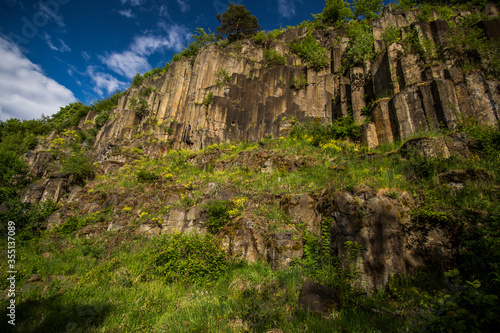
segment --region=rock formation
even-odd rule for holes
[[[221,49],[215,43],[206,47],[193,59],[184,58],[172,64],[168,72],[159,77],[148,77],[141,86],[129,88],[113,111],[111,117],[96,136],[95,147],[104,160],[111,146],[133,142],[144,136],[155,142],[147,153],[158,156],[168,148],[199,149],[215,143],[243,140],[254,141],[267,136],[278,136],[289,129],[291,119],[302,121],[307,118],[328,122],[352,112],[355,121],[363,126],[363,142],[371,148],[399,138],[405,139],[418,132],[437,129],[441,127],[456,128],[460,121],[471,118],[476,119],[481,125],[498,126],[500,99],[499,82],[476,72],[464,72],[452,57],[431,62],[419,54],[406,52],[401,44],[384,45],[383,33],[389,26],[401,29],[403,39],[411,31],[416,31],[421,44],[436,47],[446,42],[449,25],[434,12],[436,20],[430,23],[417,22],[418,10],[393,11],[391,6],[386,6],[381,17],[370,22],[375,40],[374,47],[378,55],[372,64],[366,63],[364,67],[355,67],[343,72],[342,61],[349,41],[343,29],[314,31],[313,35],[330,51],[331,66],[318,72],[306,67],[298,57],[290,52],[288,44],[296,38],[305,38],[307,31],[306,27],[287,30],[267,46],[286,56],[288,65],[267,67],[264,60],[264,48],[249,40],[243,41],[239,47],[231,46]],[[140,98],[144,95],[149,107],[147,114],[138,117],[132,110],[131,98]],[[498,39],[498,19],[483,21],[482,26],[489,39]],[[494,17],[498,11],[496,5],[490,3],[485,9],[485,16]],[[80,122],[80,127],[95,119],[96,113],[91,113]],[[220,77],[224,70],[231,77],[227,82]],[[302,86],[296,83],[303,78],[308,82]],[[457,19],[471,13],[460,13]],[[370,100],[371,109],[365,110]]]

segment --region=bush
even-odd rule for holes
[[[220,69],[216,74],[217,79],[216,80],[216,85],[218,86],[226,84],[230,82],[231,78],[231,77],[225,69]]]
[[[81,183],[87,179],[93,178],[95,169],[90,159],[82,153],[78,152],[70,155],[64,162],[62,168],[63,173],[67,175],[72,175],[74,178],[74,182]]]
[[[257,44],[263,44],[267,39],[267,35],[265,31],[260,31],[253,37],[253,41]]]
[[[138,87],[143,84],[144,78],[141,74],[137,72],[133,79],[132,84],[130,84],[134,87]]]
[[[387,27],[384,32],[382,36],[387,46],[395,42],[397,42],[401,41],[401,29],[395,27],[391,25],[392,26]]]
[[[321,14],[313,14],[314,18],[326,24],[333,25],[337,25],[342,22],[347,18],[352,18],[352,12],[349,6],[349,3],[342,0],[326,0],[325,6]]]
[[[91,108],[91,107],[85,105],[81,102],[76,102],[60,108],[59,112],[51,116],[50,122],[56,129],[61,131],[70,127],[77,126],[79,123],[81,118],[87,115]]]
[[[306,134],[309,138],[309,143],[314,146],[319,146],[334,139],[348,138],[353,141],[359,141],[361,134],[360,126],[355,124],[352,116],[336,119],[332,124],[322,124],[318,122],[307,122],[303,124],[294,125],[290,133],[290,137],[298,139],[302,139]]]
[[[316,39],[310,35],[309,35],[301,42],[297,40],[293,41],[290,45],[290,50],[297,55],[303,60],[312,68],[317,71],[321,69],[329,66],[330,60],[326,52],[326,49],[322,47],[320,43]]]
[[[207,108],[213,101],[214,96],[212,92],[211,92],[204,96],[203,102],[202,100],[202,105],[206,106]]]
[[[353,0],[354,14],[355,19],[360,16],[364,16],[368,21],[376,17],[376,13],[378,13],[382,10],[384,3],[382,0]]]
[[[268,49],[264,50],[264,57],[268,67],[270,67],[280,65],[286,65],[287,63],[286,57],[278,53],[277,51],[273,50],[266,50]]]
[[[0,234],[4,236],[7,232],[7,221],[11,221],[15,222],[16,232],[16,237],[25,240],[31,239],[39,235],[40,231],[46,228],[47,219],[55,210],[56,204],[50,200],[37,204],[21,203],[18,198],[4,200],[2,199],[7,208],[6,213],[0,213],[0,219],[3,223],[0,224]]]
[[[346,32],[346,36],[350,38],[349,45],[347,52],[347,58],[350,62],[352,66],[366,64],[368,60],[372,60],[375,56],[375,53],[373,48],[374,40],[372,29],[366,21],[351,21]]]
[[[154,89],[150,86],[146,87],[140,91],[139,96],[144,97],[148,97],[151,93],[153,90]]]
[[[159,177],[154,173],[144,169],[142,169],[137,172],[137,178],[139,182],[144,183],[144,182],[149,183],[153,183],[157,181]]]
[[[210,234],[204,235],[194,234],[182,235],[176,232],[176,234],[155,238],[149,260],[151,273],[160,276],[168,283],[178,281],[201,284],[206,284],[217,279],[219,275],[227,269],[228,263],[224,251],[216,244],[216,240]]]
[[[96,116],[94,120],[94,123],[97,129],[101,128],[106,122],[109,118],[109,111],[105,110],[107,111],[103,111]]]
[[[217,233],[230,222],[230,217],[229,212],[233,206],[230,201],[219,200],[215,200],[206,205],[207,213],[208,217],[205,223],[210,233],[215,234]]]
[[[130,106],[131,110],[135,112],[136,115],[140,117],[144,115],[148,110],[149,109],[149,105],[147,101],[142,97],[140,97],[137,100],[134,96],[130,98]]]

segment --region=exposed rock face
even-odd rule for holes
[[[363,127],[363,142],[371,148],[398,138],[404,139],[419,131],[438,129],[442,126],[454,129],[462,119],[473,118],[483,125],[498,126],[500,99],[498,80],[487,79],[477,72],[466,73],[451,59],[443,59],[441,64],[424,66],[426,61],[417,54],[406,54],[401,44],[385,45],[382,35],[386,28],[392,26],[402,29],[403,38],[412,26],[423,44],[428,41],[433,45],[441,45],[446,41],[449,28],[445,21],[439,20],[438,12],[432,13],[437,20],[430,23],[416,23],[417,11],[395,12],[388,5],[384,10],[382,17],[371,22],[375,39],[375,50],[381,53],[371,66],[353,68],[347,73],[340,73],[341,62],[349,41],[342,29],[317,32],[315,36],[327,48],[331,49],[332,67],[317,72],[306,68],[298,57],[290,53],[287,43],[296,38],[303,38],[306,34],[303,28],[289,30],[268,46],[287,56],[288,66],[265,67],[263,47],[258,47],[251,41],[244,41],[240,51],[231,46],[221,49],[215,44],[202,50],[195,59],[183,59],[173,64],[168,72],[159,78],[148,78],[141,87],[131,87],[113,111],[111,117],[98,134],[95,143],[100,160],[107,160],[111,145],[119,145],[146,136],[150,139],[144,153],[158,157],[170,147],[177,148],[199,149],[212,144],[237,140],[255,141],[270,135],[277,136],[287,132],[290,126],[287,120],[293,117],[300,121],[311,117],[327,123],[338,117],[346,116],[351,108],[356,122],[363,123],[366,118],[366,97],[376,101],[370,111],[372,123]],[[146,99],[150,107],[147,115],[138,116],[131,109],[130,101],[132,97],[138,98],[145,87],[153,88]],[[485,21],[484,28],[490,38],[495,38],[499,30],[491,21]],[[484,12],[491,17],[498,11],[496,5],[489,3]],[[228,82],[221,82],[220,70],[224,70],[231,76]],[[80,126],[85,127],[96,116],[89,114]],[[297,82],[306,78],[307,84],[299,89]],[[202,103],[209,94],[213,97],[211,102]]]
[[[361,273],[360,278],[363,286],[369,288],[375,288],[384,286],[392,275],[407,273],[423,264],[418,255],[407,248],[408,240],[404,230],[405,224],[409,223],[410,218],[408,213],[412,207],[412,202],[409,196],[404,193],[400,194],[400,199],[391,198],[383,193],[376,194],[368,191],[358,193],[336,192],[330,198],[326,197],[320,204],[324,218],[331,218],[331,238],[332,246],[345,265],[354,264]],[[349,263],[348,256],[349,248],[345,246],[348,241],[357,243],[360,247],[358,261],[354,263]]]

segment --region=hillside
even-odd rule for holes
[[[497,5],[444,7],[425,5],[403,11],[387,5],[379,16],[369,21],[354,20],[333,26],[315,21],[238,40],[218,39],[199,29],[197,41],[163,67],[135,77],[130,89],[88,106],[74,102],[47,121],[2,122],[1,155],[3,176],[1,188],[2,243],[7,250],[8,221],[15,221],[16,253],[16,332],[72,331],[223,332],[345,332],[460,331],[493,332],[498,327],[499,253],[500,102],[499,21]],[[9,305],[8,251],[2,252],[2,307]],[[0,326],[11,330],[5,321]]]

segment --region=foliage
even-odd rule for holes
[[[67,157],[63,164],[62,169],[63,173],[67,175],[71,175],[76,183],[83,183],[85,180],[93,178],[95,170],[95,168],[91,160],[88,156],[79,151],[73,153]]]
[[[343,22],[347,18],[351,18],[353,14],[352,13],[349,3],[342,0],[325,0],[326,4],[321,14],[313,14],[314,19],[319,20],[324,23],[335,26]]]
[[[216,74],[216,85],[219,86],[224,85],[230,82],[231,78],[231,77],[228,72],[224,69],[220,69]]]
[[[229,201],[223,200],[215,200],[206,205],[207,215],[207,220],[205,223],[209,232],[216,234],[230,222],[230,216],[229,211],[233,208],[233,204]]]
[[[297,55],[303,60],[312,68],[317,71],[329,66],[330,60],[326,52],[326,49],[322,47],[320,43],[312,36],[308,35],[303,41],[295,40],[290,44],[290,50]]]
[[[376,56],[373,48],[374,40],[373,32],[371,28],[366,21],[350,21],[348,27],[346,34],[350,39],[348,49],[346,53],[346,56],[352,66],[365,64]]]
[[[376,17],[376,13],[378,13],[382,10],[384,3],[382,0],[353,0],[354,13],[354,17],[364,16],[368,21]]]
[[[90,106],[96,113],[100,113],[104,111],[109,111],[113,108],[116,107],[120,98],[125,95],[126,91],[120,92],[121,91],[117,91],[110,97],[108,97],[102,100],[97,100],[91,103]]]
[[[192,35],[193,41],[189,44],[187,48],[183,49],[180,54],[181,57],[184,56],[189,58],[194,57],[198,54],[203,47],[211,43],[216,41],[216,35],[209,30],[209,33],[205,32],[203,28],[198,27],[194,35]]]
[[[22,203],[20,202],[19,198],[10,198],[3,201],[7,209],[6,212],[0,212],[0,219],[2,222],[0,225],[0,234],[5,235],[7,234],[7,221],[11,221],[15,222],[16,232],[16,236],[18,239],[27,240],[38,237],[40,234],[41,230],[45,228],[48,217],[54,212],[56,207],[55,203],[49,200],[38,204]]]
[[[267,42],[267,35],[265,31],[258,31],[253,37],[253,41],[257,44],[263,44],[266,40]]]
[[[401,29],[395,27],[391,25],[387,27],[384,31],[382,35],[382,37],[387,45],[389,45],[396,42],[400,42],[401,38]]]
[[[203,100],[201,104],[207,107],[213,102],[214,96],[212,92],[209,92],[209,93],[205,95]]]
[[[218,14],[217,17],[222,26],[217,27],[217,33],[221,36],[227,36],[228,40],[234,41],[235,40],[241,39],[254,34],[261,29],[256,17],[251,14],[244,5],[241,4],[237,5],[230,3],[227,10],[222,14]]]
[[[413,8],[416,7],[419,1],[417,0],[400,0],[394,5],[394,9],[399,10],[408,10]]]
[[[483,69],[489,75],[493,77],[500,75],[500,60],[497,55],[500,50],[500,42],[496,40],[488,40],[485,36],[484,31],[476,25],[476,21],[472,14],[471,17],[464,18],[455,27],[451,29],[446,50],[456,56],[463,65],[468,65],[475,69]]]
[[[141,74],[137,72],[135,75],[131,84],[134,87],[138,87],[143,84],[144,78]]]
[[[96,128],[98,129],[102,127],[106,122],[109,118],[109,111],[105,110],[98,114],[94,119],[94,123]]]
[[[89,214],[81,216],[72,216],[68,217],[64,223],[56,227],[55,231],[60,234],[64,235],[68,235],[72,234],[81,229],[89,225],[93,225],[98,223],[105,222],[109,216],[109,215],[112,210],[113,209],[109,208],[98,212]]]
[[[132,96],[129,101],[131,110],[134,111],[137,116],[141,117],[147,112],[149,108],[149,104],[148,103],[143,97],[139,97],[139,99],[136,99],[135,96]]]
[[[159,177],[158,175],[145,169],[139,169],[137,173],[137,180],[142,183],[153,183],[157,181]]]
[[[423,325],[428,332],[493,332],[497,330],[500,319],[500,303],[497,295],[486,293],[481,287],[481,283],[477,280],[464,282],[457,269],[445,273],[448,288],[444,291],[444,295],[435,302],[431,304],[431,312],[425,319]]]
[[[314,146],[319,146],[328,142],[333,139],[348,138],[354,141],[358,141],[361,136],[361,131],[359,126],[354,123],[353,118],[350,116],[337,119],[331,124],[322,124],[318,122],[309,122],[302,124],[298,124],[293,127],[290,134],[290,138],[301,138],[307,135],[309,143]]]
[[[156,238],[154,242],[153,249],[150,256],[150,264],[153,269],[152,273],[159,276],[166,282],[180,281],[201,284],[207,284],[217,279],[220,274],[226,270],[228,265],[225,253],[216,243],[216,240],[210,235],[202,235],[196,234],[182,235],[176,232],[175,234]]]
[[[287,61],[286,57],[282,55],[275,50],[266,50],[268,49],[264,50],[264,58],[268,67],[276,66],[281,65],[286,65]]]
[[[65,107],[61,107],[59,112],[51,116],[50,122],[56,129],[61,131],[67,128],[73,127],[78,125],[81,118],[87,115],[91,108],[90,106],[86,106],[81,102],[74,102],[76,103],[71,103]]]
[[[150,86],[148,86],[140,90],[139,95],[141,97],[148,97],[150,95],[153,90],[154,89]]]
[[[308,83],[306,75],[303,74],[303,73],[299,73],[301,74],[297,77],[295,75],[292,79],[292,84],[295,89],[304,89],[307,87]]]

